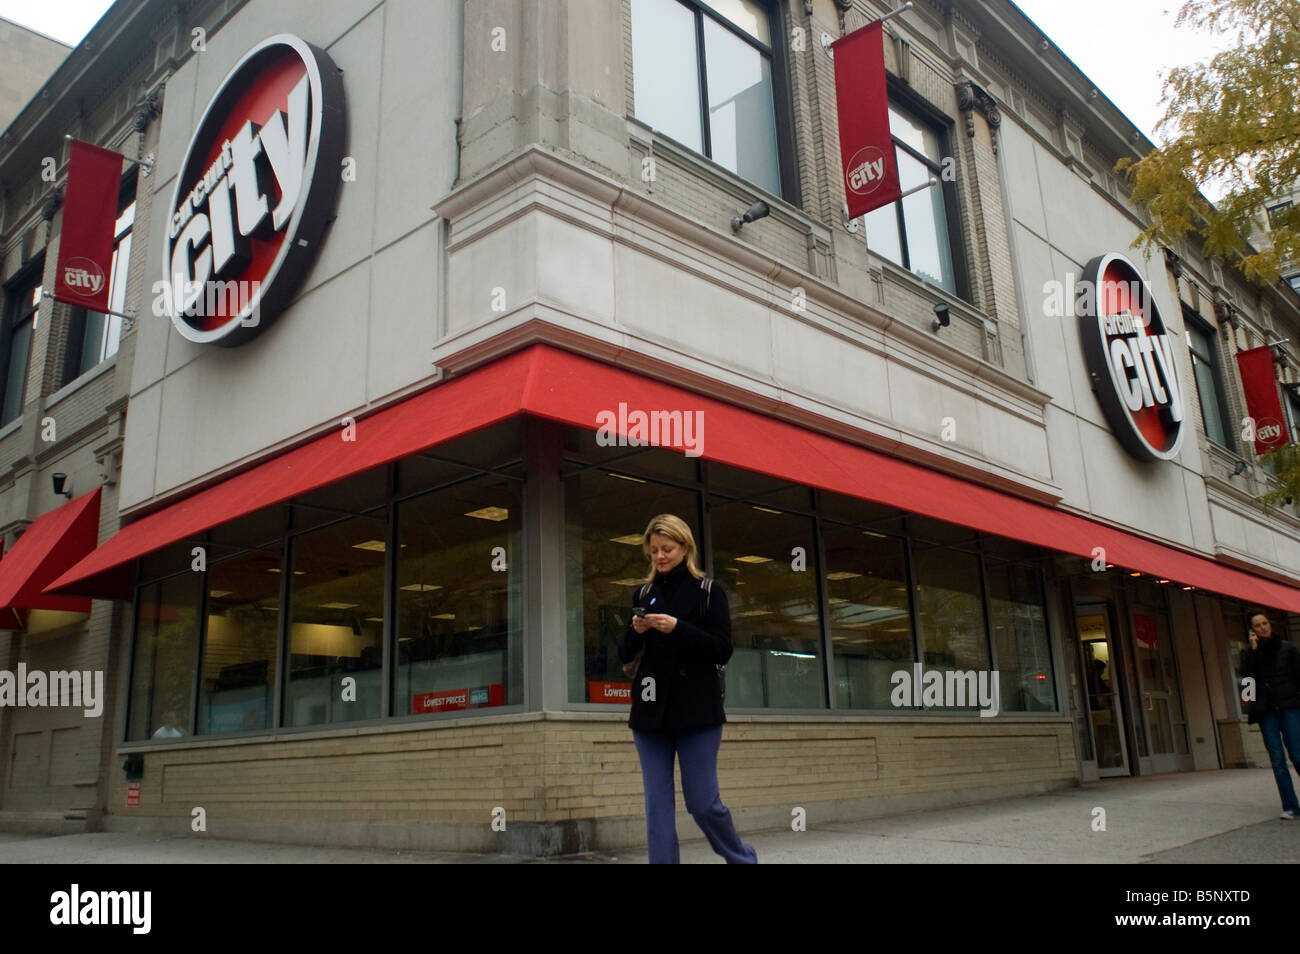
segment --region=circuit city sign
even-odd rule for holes
[[[341,73],[325,52],[293,35],[274,35],[251,49],[226,76],[208,105],[187,150],[173,194],[162,260],[169,293],[164,296],[173,325],[188,340],[230,346],[246,342],[282,311],[313,261],[332,212],[340,180],[346,121]]]
[[[1113,431],[1129,452],[1143,460],[1169,460],[1178,454],[1183,435],[1184,404],[1178,379],[1171,340],[1151,292],[1135,266],[1122,255],[1111,253],[1095,257],[1087,266],[1075,300],[1085,358],[1093,388]]]

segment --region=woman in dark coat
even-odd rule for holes
[[[651,563],[646,582],[634,592],[632,617],[619,653],[633,682],[630,722],[641,763],[645,793],[650,864],[680,862],[675,824],[674,757],[680,762],[685,805],[715,851],[730,863],[757,863],[756,850],[740,841],[729,812],[720,799],[715,767],[724,721],[720,669],[732,656],[729,609],[725,591],[699,569],[694,537],[686,523],[672,514],[653,517],[643,535],[643,551]]]
[[[1294,645],[1273,635],[1270,622],[1263,610],[1252,610],[1248,618],[1251,629],[1249,637],[1250,648],[1241,652],[1241,672],[1254,680],[1254,700],[1249,706],[1248,722],[1259,724],[1282,802],[1281,819],[1294,820],[1300,813],[1300,808],[1286,761],[1288,752],[1293,763],[1300,771],[1300,653]]]

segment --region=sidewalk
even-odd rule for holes
[[[821,823],[810,813],[807,832],[769,831],[744,835],[759,852],[760,863],[1204,863],[1247,864],[1300,862],[1300,821],[1279,820],[1280,805],[1271,771],[1251,768],[1093,782],[1071,791],[986,804],[845,823]],[[48,836],[0,833],[0,864],[191,863],[532,863],[540,859],[503,856],[299,846],[210,839],[203,835],[176,837],[107,833]],[[680,826],[682,863],[721,863],[694,829]],[[545,860],[566,863],[646,863],[645,849]],[[1094,808],[1105,810],[1105,831],[1093,831]]]

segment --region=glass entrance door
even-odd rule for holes
[[[1078,637],[1082,671],[1099,776],[1122,776],[1130,773],[1120,696],[1121,673],[1108,604],[1079,604],[1075,611],[1076,632]]]
[[[1152,772],[1178,771],[1182,757],[1189,755],[1185,717],[1181,698],[1167,618],[1163,613],[1146,612],[1139,608],[1133,612],[1133,632],[1141,705],[1145,715]]]

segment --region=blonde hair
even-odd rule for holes
[[[671,514],[660,514],[650,520],[643,534],[642,543],[643,552],[650,564],[649,570],[645,583],[653,582],[657,573],[650,556],[650,538],[652,534],[662,535],[682,546],[686,551],[683,560],[689,572],[697,579],[704,578],[705,574],[698,565],[696,544],[690,527],[680,518]]]

